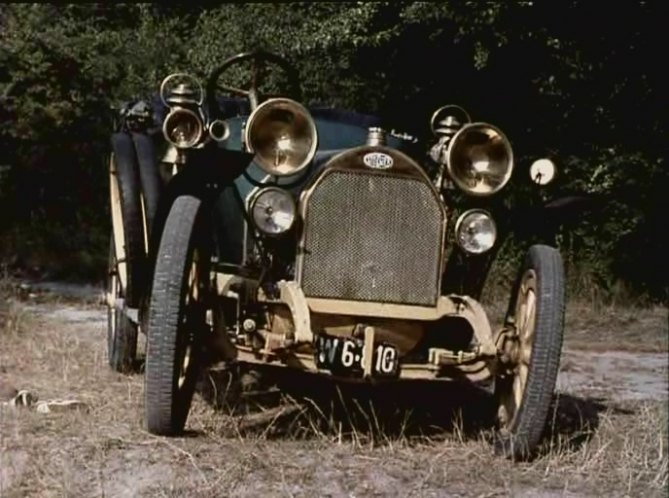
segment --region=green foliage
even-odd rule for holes
[[[0,207],[14,216],[2,220],[4,255],[43,253],[42,266],[55,271],[54,261],[74,253],[85,259],[107,247],[101,233],[108,233],[106,166],[107,147],[111,121],[111,106],[135,96],[152,94],[164,72],[182,59],[178,19],[163,19],[156,17],[152,6],[139,4],[116,4],[108,6],[100,4],[63,5],[43,4],[11,4],[3,6],[0,36],[0,58],[4,63],[0,72],[0,160],[2,168]]]
[[[662,65],[657,63],[657,48],[665,44],[657,24],[663,7],[656,2],[607,4],[605,17],[598,3],[570,0],[563,2],[313,2],[222,4],[213,7],[167,6],[156,4],[4,4],[0,9],[0,95],[7,96],[0,101],[0,208],[14,215],[0,226],[7,233],[12,226],[50,224],[64,228],[85,222],[90,237],[79,242],[85,246],[105,238],[95,234],[108,230],[105,161],[110,124],[109,107],[122,101],[152,94],[166,73],[189,70],[204,79],[224,59],[238,52],[259,48],[277,52],[295,63],[299,73],[305,102],[380,114],[390,126],[428,138],[428,118],[437,106],[454,102],[466,108],[475,120],[491,122],[501,127],[512,140],[521,176],[533,158],[550,154],[562,169],[555,193],[588,192],[602,196],[604,209],[572,221],[559,236],[569,259],[588,269],[602,288],[613,289],[622,281],[639,291],[666,298],[669,276],[661,234],[666,225],[661,214],[667,210],[666,121],[661,112]],[[232,84],[245,85],[249,76],[241,69],[230,76]],[[282,79],[270,79],[268,89],[275,92],[282,84]],[[520,200],[525,194],[521,189],[513,194]]]
[[[5,130],[12,138],[37,142],[46,139],[66,140],[72,131],[71,126],[96,138],[102,133],[109,104],[136,95],[152,93],[167,69],[177,64],[183,57],[178,37],[178,20],[161,20],[155,18],[150,6],[140,4],[130,5],[118,4],[106,7],[96,4],[67,5],[35,4],[13,4],[7,6],[4,15],[4,29],[0,39],[0,49],[6,61],[2,93],[9,98],[5,104],[16,120]]]

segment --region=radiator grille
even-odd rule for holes
[[[317,186],[309,199],[306,213],[301,281],[306,296],[312,297],[434,306],[439,294],[441,248],[443,243],[443,212],[429,184],[415,178],[382,175],[356,171],[337,171],[327,174]]]

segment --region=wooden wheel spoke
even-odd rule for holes
[[[185,383],[187,379],[188,372],[191,360],[191,356],[192,352],[190,344],[185,344],[182,351],[179,355],[179,372],[178,385],[180,389]]]
[[[520,305],[518,309],[516,314],[517,318],[517,327],[519,336],[522,338],[526,325],[525,321],[526,317],[526,304],[523,300]]]
[[[520,342],[519,346],[521,350],[521,357],[527,354],[527,355],[531,354],[532,347],[534,340],[536,320],[536,295],[533,290],[529,290],[525,297],[525,302],[522,308],[522,315],[520,319],[523,325],[519,329]]]
[[[191,305],[197,302],[198,298],[198,288],[196,282],[194,282],[188,287],[186,303],[187,305]]]
[[[525,344],[521,345],[519,353],[519,363],[526,366],[530,365],[532,350],[532,344]]]
[[[513,390],[514,378],[507,378],[500,382],[504,385],[503,390],[504,394],[501,400],[500,409],[501,407],[500,422],[503,427],[508,427],[512,423],[515,412],[516,414],[517,408],[516,401],[513,395]]]

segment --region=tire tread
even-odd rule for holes
[[[551,405],[559,368],[563,337],[565,305],[565,284],[563,263],[559,251],[553,247],[544,245],[532,245],[527,254],[520,275],[528,268],[535,268],[537,275],[537,304],[534,335],[530,368],[523,398],[516,417],[516,421],[509,434],[499,436],[496,442],[496,450],[514,459],[526,459],[533,456],[544,432],[549,409]],[[514,291],[514,300],[517,295],[519,280]]]
[[[176,396],[175,378],[177,333],[181,312],[181,302],[185,284],[185,272],[200,203],[199,199],[189,196],[181,196],[175,200],[167,219],[162,235],[155,268],[149,313],[148,338],[145,384],[146,425],[149,432],[159,435],[175,435],[183,430],[189,406],[181,406]]]

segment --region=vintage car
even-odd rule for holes
[[[514,171],[514,155],[509,140],[497,126],[471,120],[466,111],[455,105],[437,106],[429,120],[433,134],[429,143],[385,127],[376,117],[329,108],[308,108],[299,101],[299,83],[295,69],[281,57],[265,52],[248,52],[230,58],[214,71],[204,85],[187,74],[173,74],[162,82],[159,101],[124,110],[123,124],[113,136],[110,181],[113,232],[108,289],[110,366],[128,372],[135,364],[138,328],[148,336],[145,364],[145,420],[149,433],[174,436],[184,429],[199,371],[215,363],[265,365],[306,371],[352,382],[394,382],[404,379],[476,382],[492,381],[498,409],[496,449],[512,457],[530,456],[539,444],[553,395],[561,352],[565,298],[564,272],[560,252],[547,244],[531,245],[519,270],[503,323],[493,324],[479,300],[486,275],[503,240],[514,229],[513,214],[501,200]],[[540,189],[556,175],[550,159],[539,159],[529,167],[534,188]],[[289,89],[285,96],[263,94],[263,75],[284,72]],[[253,79],[248,88],[234,87],[225,78],[239,65],[249,65]]]

